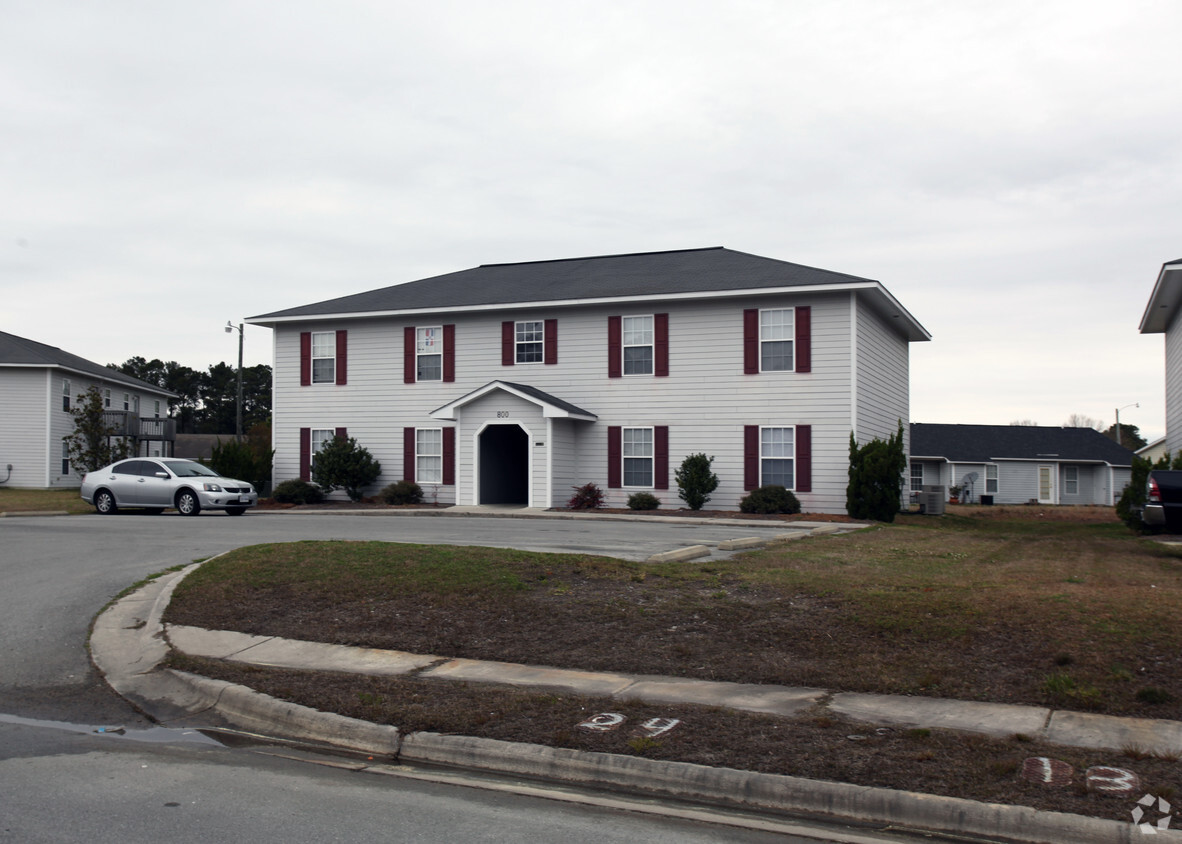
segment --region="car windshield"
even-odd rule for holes
[[[214,477],[218,477],[218,473],[211,469],[198,463],[185,460],[187,461],[165,461],[165,464],[172,473],[179,477],[199,477],[203,476]]]

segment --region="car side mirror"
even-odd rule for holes
[[[156,477],[167,480],[170,477],[168,473],[163,471],[155,472]]]

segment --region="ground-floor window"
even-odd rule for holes
[[[779,485],[791,490],[795,485],[794,470],[795,455],[794,432],[793,427],[763,427],[760,431],[760,485]]]
[[[995,465],[985,465],[985,494],[996,494],[999,488],[998,479],[998,467]]]
[[[311,463],[314,465],[317,454],[329,443],[335,438],[336,433],[335,429],[312,429],[311,434]]]
[[[1066,466],[1064,470],[1064,494],[1069,495],[1077,495],[1079,491],[1079,470],[1077,466]]]
[[[918,492],[922,491],[923,481],[923,463],[913,462],[910,465],[910,488],[912,492]]]
[[[653,428],[622,428],[623,487],[634,487],[651,488],[653,484],[653,462],[654,452]]]
[[[415,463],[415,477],[418,482],[425,483],[441,483],[443,472],[443,438],[442,429],[436,428],[432,429],[418,428],[415,432],[416,442]]]
[[[65,476],[70,474],[69,451],[69,441],[63,439],[61,454],[61,474]]]

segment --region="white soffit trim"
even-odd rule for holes
[[[1172,316],[1176,311],[1182,298],[1182,263],[1167,263],[1162,267],[1140,323],[1139,329],[1140,333],[1165,333]]]

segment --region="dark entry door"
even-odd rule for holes
[[[491,425],[481,432],[479,450],[479,504],[528,504],[528,434],[517,425]]]

